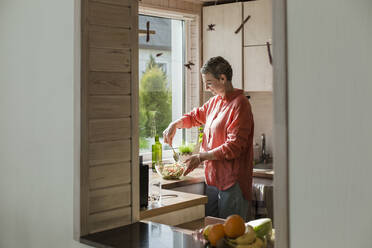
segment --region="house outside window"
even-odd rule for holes
[[[150,30],[154,30],[156,34],[151,34],[148,43],[145,35],[139,37],[139,110],[140,154],[144,156],[144,161],[151,161],[151,146],[154,142],[154,138],[155,134],[159,135],[160,141],[163,145],[163,159],[172,158],[170,147],[163,142],[162,133],[169,123],[181,117],[185,109],[185,25],[184,21],[146,15],[139,15],[139,29],[146,30],[146,23],[150,21]],[[185,131],[178,130],[173,142],[176,147],[183,143],[185,135]]]

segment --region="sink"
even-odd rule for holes
[[[271,163],[259,163],[257,164],[256,164],[252,167],[255,169],[273,169],[273,164]]]

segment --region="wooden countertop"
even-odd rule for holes
[[[152,172],[152,170],[149,171],[149,181],[155,180],[157,181],[161,180],[163,190],[164,189],[170,189],[187,185],[204,182],[204,169],[200,167],[198,168],[197,168],[186,176],[181,176],[180,179],[176,180],[167,180],[161,179],[159,175],[156,173]]]
[[[163,197],[162,198],[161,205],[157,204],[158,203],[152,204],[150,202],[148,207],[144,209],[141,209],[140,214],[140,220],[163,214],[182,209],[199,205],[207,203],[207,196],[188,193],[162,189],[162,193]],[[152,186],[155,187],[157,186]]]
[[[254,168],[253,171],[253,177],[263,178],[272,179],[273,179],[274,173],[273,169],[258,169]]]
[[[149,174],[150,176],[150,181],[153,180],[161,180],[163,190],[164,189],[172,189],[172,188],[184,186],[197,183],[201,183],[205,181],[204,172],[204,168],[200,167],[199,167],[186,176],[182,176],[179,180],[168,180],[160,179],[160,177],[157,173],[153,173],[151,170]],[[273,179],[274,173],[273,169],[268,169],[254,168],[253,171],[253,177],[272,179]]]
[[[274,173],[273,167],[273,163],[257,163],[259,164],[255,164],[253,170],[253,177],[265,178],[272,179],[273,179]]]
[[[158,186],[159,179],[162,184],[162,201],[160,207],[158,203],[153,203],[149,202],[148,208],[142,208],[140,211],[140,220],[146,219],[174,211],[199,205],[207,203],[207,196],[176,191],[170,190],[173,188],[179,187],[192,184],[200,183],[204,182],[204,172],[203,168],[198,168],[191,172],[188,176],[182,177],[178,180],[165,180],[160,177],[157,173],[152,172],[152,170],[150,167],[149,174],[149,192],[159,192]]]

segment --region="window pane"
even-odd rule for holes
[[[139,36],[139,116],[140,142],[140,152],[142,154],[151,152],[151,146],[154,142],[154,135],[158,134],[165,150],[170,148],[163,143],[162,133],[171,121],[175,120],[181,117],[183,112],[184,100],[184,35],[183,21],[144,15],[139,15],[139,29],[146,30],[146,23],[150,22],[150,30],[155,31],[155,34],[151,34],[148,43],[146,40],[146,35]],[[182,132],[178,131],[174,139],[173,143],[176,147],[182,143]]]

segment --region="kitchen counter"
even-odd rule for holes
[[[204,182],[204,168],[198,168],[185,177],[181,177],[180,180],[164,180],[150,170],[150,182],[161,180],[162,184],[162,200],[161,205],[156,204],[150,205],[140,211],[140,216],[141,222],[134,223],[129,225],[81,237],[80,241],[85,244],[95,247],[111,248],[122,247],[149,247],[149,243],[153,247],[204,247],[203,242],[197,240],[191,235],[192,231],[184,227],[181,223],[193,223],[193,225],[199,225],[204,218],[204,206],[207,202],[207,197],[203,195],[194,194],[176,191],[172,189]],[[273,176],[273,171],[269,169],[254,168],[253,176],[260,178],[269,178],[269,175]],[[176,221],[178,217],[179,222],[160,224],[160,218]],[[256,180],[269,180],[267,179],[254,179],[254,183],[259,182]],[[158,187],[150,183],[150,187]],[[192,219],[187,220],[186,216]],[[174,226],[179,225],[179,227]]]
[[[168,248],[185,247],[200,248],[205,247],[206,241],[200,237],[198,238],[194,231],[209,224],[224,223],[224,219],[209,217],[197,220],[200,225],[198,226],[192,225],[192,229],[187,229],[178,227],[174,227],[157,223],[149,222],[138,222],[125,226],[109,230],[83,236],[80,239],[81,243],[87,244],[87,245],[99,248],[120,248],[124,247],[129,248],[145,247],[158,248]],[[273,229],[273,237],[268,242],[268,248],[274,248],[275,232]],[[223,248],[228,248],[226,244],[219,242],[218,247]],[[186,228],[191,226],[185,226]]]
[[[182,232],[179,228],[152,222],[137,222],[129,225],[109,230],[83,236],[79,239],[83,243],[94,247],[105,248],[120,248],[125,247],[129,248],[146,247],[158,248],[189,247],[204,247],[204,244],[200,241],[194,239],[192,235]]]
[[[207,197],[202,194],[203,190],[198,189],[196,194],[194,189],[197,184],[200,188],[204,188],[204,168],[200,167],[192,171],[188,176],[182,177],[178,180],[164,180],[156,173],[154,173],[150,168],[149,175],[149,193],[154,192],[159,192],[158,186],[160,180],[162,185],[162,194],[163,196],[161,205],[157,204],[151,204],[146,208],[141,209],[140,214],[140,220],[148,220],[170,225],[177,225],[182,222],[182,218],[189,218],[190,221],[199,217],[204,217],[204,206],[207,202]],[[272,164],[259,165],[253,169],[254,183],[260,178],[268,180],[272,179],[274,173],[272,169]],[[193,190],[186,191],[193,186]]]
[[[179,180],[167,180],[161,179],[162,187],[164,189],[174,189],[172,188],[180,187],[192,184],[201,183],[205,181],[204,172],[204,168],[200,167],[198,168],[197,168],[185,177],[182,176]],[[258,164],[254,166],[253,171],[253,177],[264,178],[273,179],[274,173],[273,169],[272,168],[272,164]],[[154,179],[159,181],[160,177],[157,173],[153,173],[151,170],[150,175],[150,181]]]
[[[200,175],[200,171],[196,170],[187,177],[183,177],[179,180],[164,180],[156,173],[154,173],[150,168],[149,175],[149,197],[153,194],[159,194],[159,181],[161,181],[162,187],[161,191],[162,195],[161,203],[150,201],[148,207],[140,209],[140,219],[170,225],[177,225],[186,221],[191,221],[199,218],[203,218],[205,214],[205,205],[207,202],[207,196],[200,194],[196,194],[184,192],[177,190],[186,185],[190,185],[190,187],[199,183],[204,182],[204,177]]]
[[[255,164],[253,168],[253,177],[262,178],[273,179],[274,174],[273,165],[272,163],[268,163],[264,164],[265,163],[258,163],[260,164]]]
[[[271,169],[255,169],[254,167],[253,172],[253,177],[260,178],[262,178],[273,179],[274,173],[275,172]]]
[[[150,182],[153,180],[157,181],[161,180],[163,190],[164,189],[172,189],[178,187],[186,186],[187,185],[199,183],[203,183],[204,181],[204,169],[200,167],[198,168],[197,168],[186,176],[181,176],[181,178],[177,180],[167,180],[161,179],[159,175],[156,173],[152,172],[152,170],[149,171],[149,177]]]
[[[174,211],[183,209],[195,206],[202,205],[207,203],[207,196],[194,194],[163,189],[162,192],[163,197],[162,198],[161,205],[157,204],[151,204],[146,208],[141,209],[140,214],[140,220],[145,219],[156,216],[168,213]],[[155,187],[157,186],[152,186]]]

